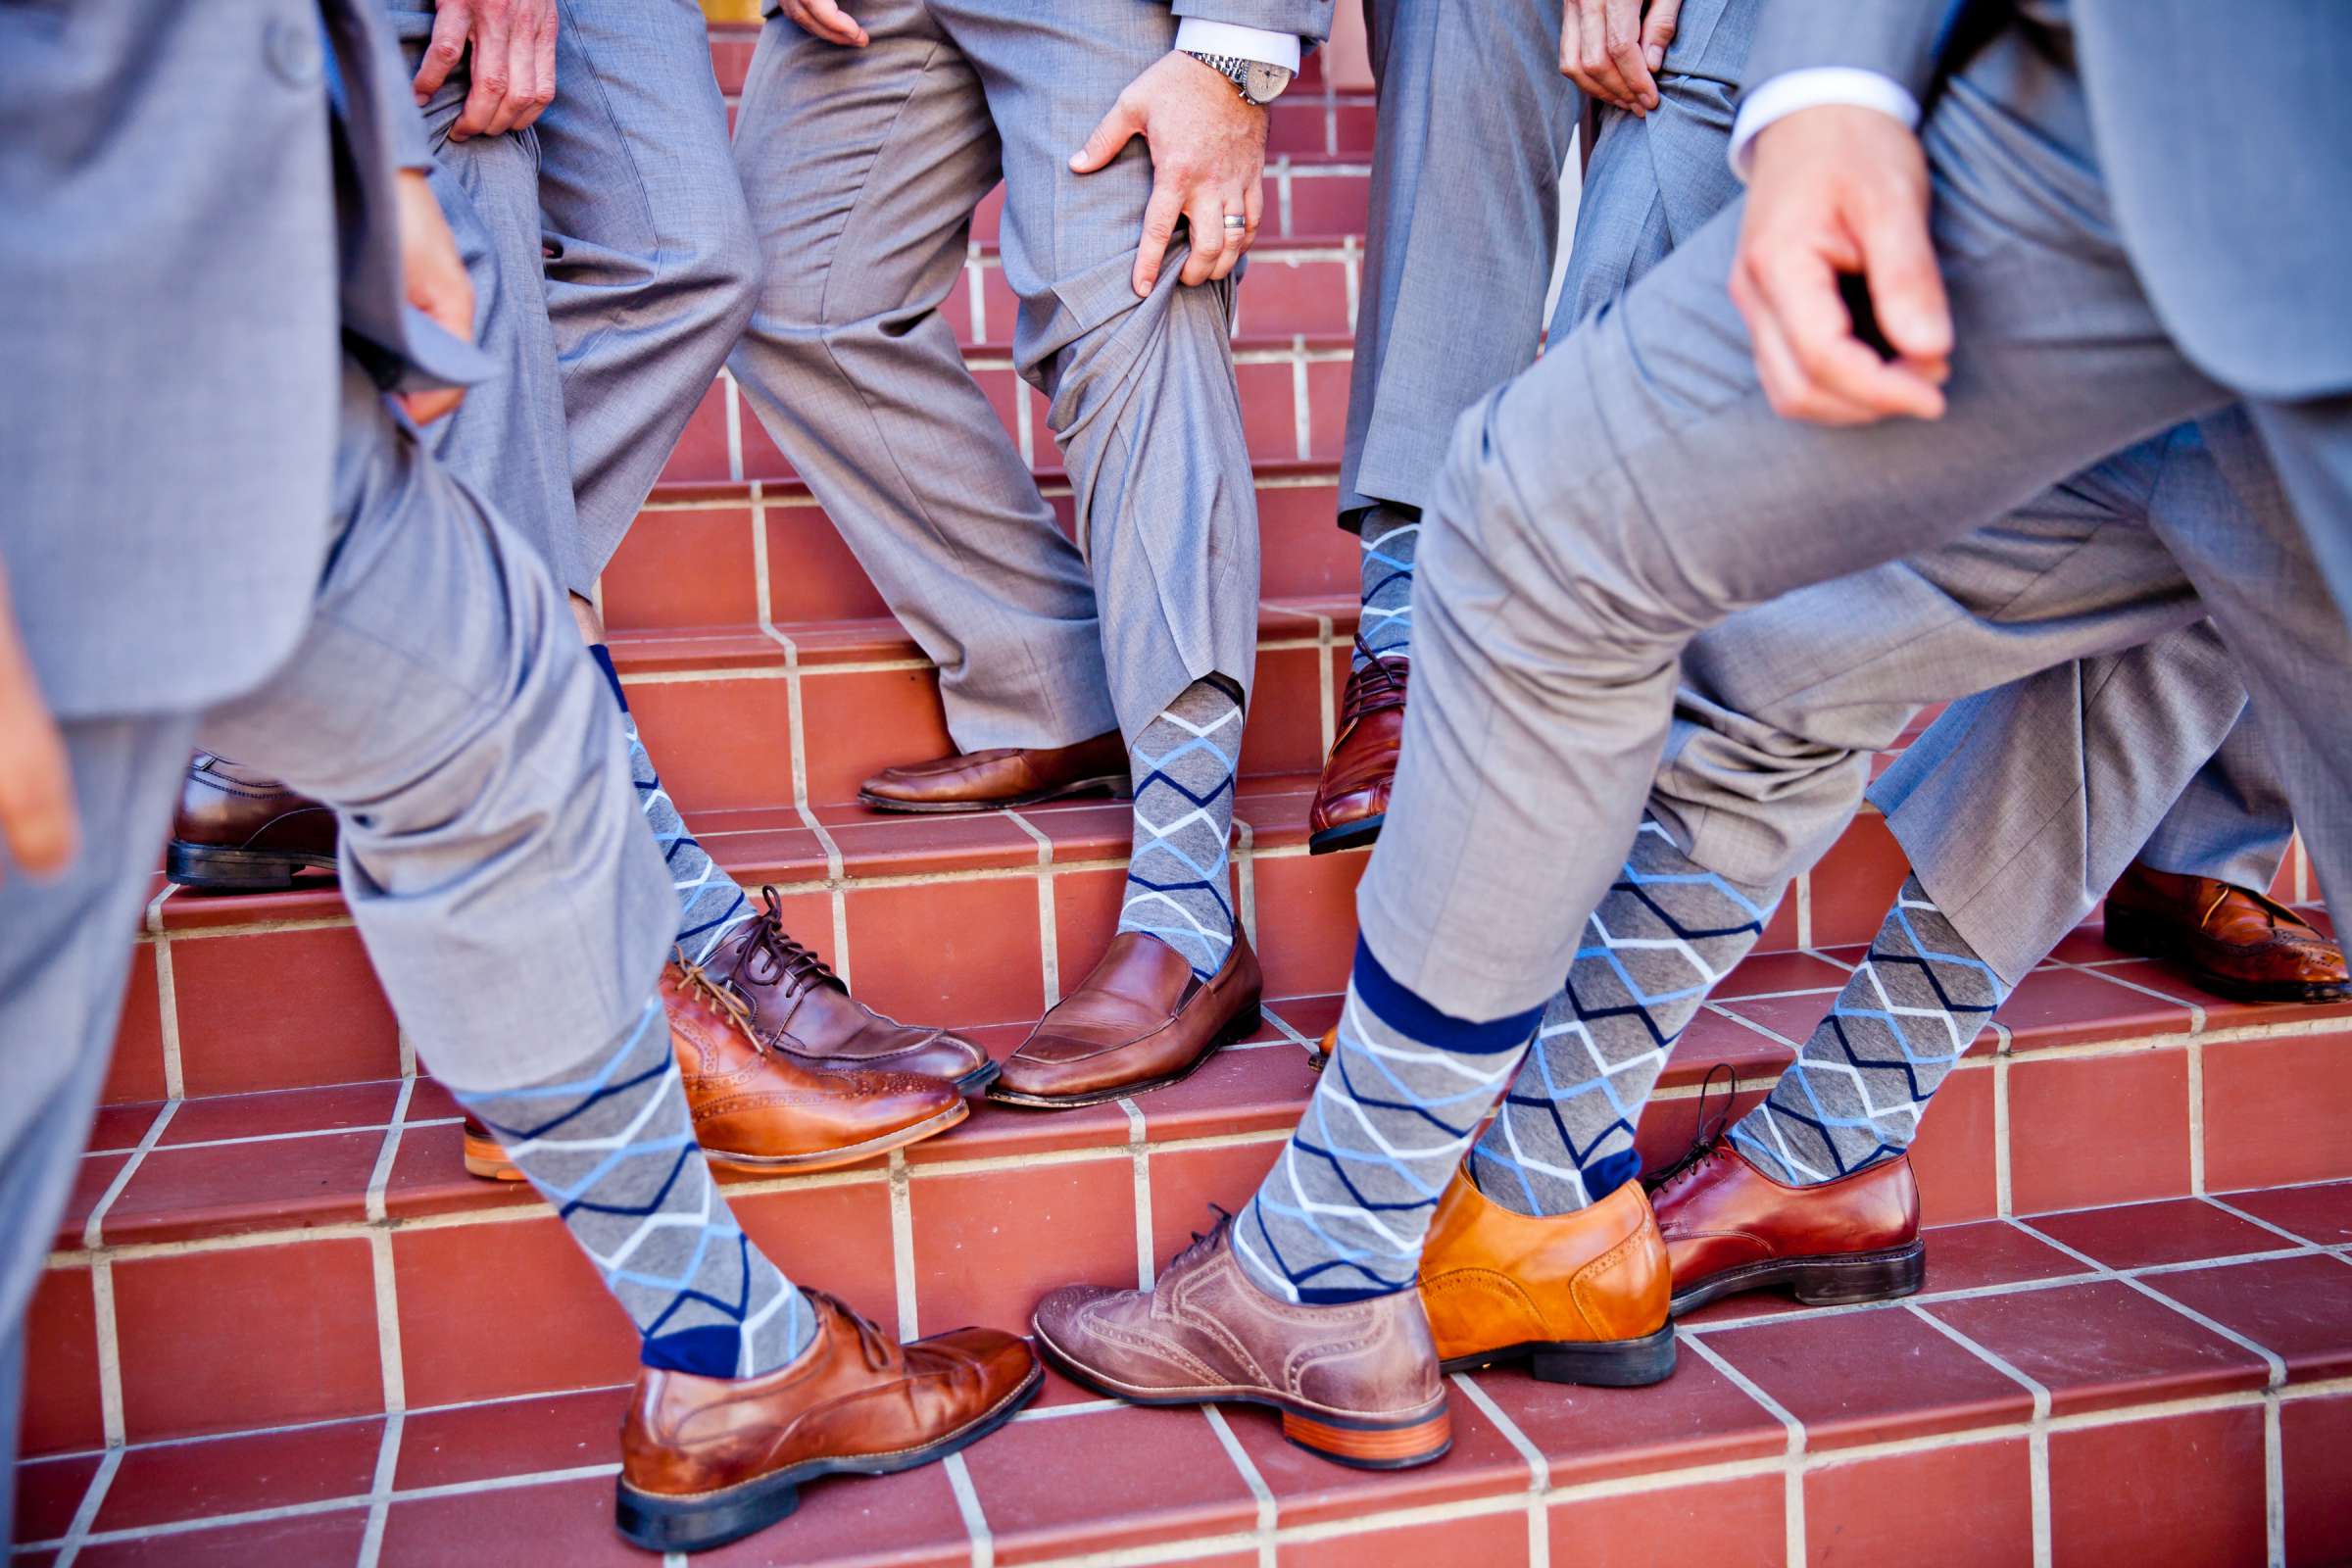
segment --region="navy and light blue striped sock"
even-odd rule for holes
[[[1380,655],[1410,655],[1411,606],[1415,553],[1420,526],[1419,514],[1379,505],[1365,512],[1360,519],[1361,619],[1353,663],[1358,667]]]
[[[1565,986],[1544,1009],[1535,1048],[1504,1100],[1502,1110],[1470,1156],[1470,1176],[1491,1200],[1526,1215],[1553,1215],[1579,1209],[1606,1197],[1641,1172],[1634,1137],[1643,1108],[1677,1040],[1714,987],[1757,942],[1777,901],[1778,889],[1733,882],[1689,860],[1656,823],[1645,819],[1620,877],[1589,920]]]
[[[1131,861],[1118,930],[1152,934],[1181,954],[1203,982],[1219,971],[1233,946],[1235,919],[1230,892],[1229,846],[1234,810],[1234,789],[1243,730],[1243,708],[1233,693],[1215,679],[1194,681],[1130,743],[1131,769],[1135,783]]]
[[[1730,1129],[1740,1152],[1768,1174],[1792,1185],[1811,1185],[1852,1172],[1909,1148],[1933,1094],[2010,990],[1955,930],[1914,878],[1907,878],[1866,956],[1770,1095]]]
[[[1539,1009],[1476,1024],[1442,1012],[1393,979],[1359,939],[1335,1051],[1297,1128],[1255,1196],[1233,1222],[1233,1247],[1253,1280],[1273,1298],[1294,1302],[1326,1305],[1413,1289],[1434,1209],[1475,1133],[1511,1077],[1535,1029]]]
[[[730,929],[754,915],[753,904],[741,886],[723,873],[691,833],[662,784],[642,742],[608,649],[601,644],[588,647],[620,709],[631,772],[645,817],[666,858],[681,905],[681,919],[675,942],[692,962],[705,962]]]
[[[491,1129],[510,1156],[555,1208],[641,1333],[641,1360],[649,1366],[719,1378],[759,1377],[791,1363],[814,1337],[808,1301],[745,1236],[718,1191],[697,1140],[663,1010],[657,997],[620,1040],[580,1069],[536,1085],[495,1092],[456,1092],[462,1103]]]

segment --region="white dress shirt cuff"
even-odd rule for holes
[[[1917,125],[1921,108],[1912,93],[1892,77],[1871,71],[1848,67],[1819,67],[1793,71],[1775,75],[1745,95],[1738,113],[1729,149],[1730,168],[1744,182],[1750,173],[1752,141],[1767,125],[1802,110],[1831,105],[1863,107],[1886,113],[1908,126]]]
[[[1175,48],[1184,52],[1233,57],[1278,67],[1296,74],[1301,60],[1300,38],[1296,35],[1198,18],[1184,18],[1178,24]]]

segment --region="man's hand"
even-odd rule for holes
[[[1645,13],[1643,0],[1567,0],[1560,46],[1560,70],[1592,99],[1643,117],[1660,103],[1654,80],[1674,37],[1683,0],[1648,0]]]
[[[863,47],[870,41],[867,32],[833,0],[780,0],[780,13],[814,36],[843,46]]]
[[[502,133],[529,126],[556,95],[557,0],[439,0],[431,36],[413,83],[416,103],[422,107],[444,83],[471,43],[470,82],[465,106],[448,133],[450,141],[463,141],[474,135]]]
[[[69,864],[77,849],[77,830],[68,754],[60,733],[37,687],[10,609],[6,573],[0,569],[0,753],[9,762],[0,772],[0,841],[17,866],[36,877],[54,876]]]
[[[1756,137],[1749,192],[1729,290],[1751,333],[1757,370],[1772,407],[1783,416],[1830,425],[1863,425],[1893,415],[1934,419],[1943,413],[1954,329],[1929,227],[1930,178],[1921,142],[1902,122],[1876,109],[1832,104],[1800,111],[1768,124]],[[1840,273],[1863,277],[1879,326],[1897,357],[1888,361],[1855,335],[1853,318],[1839,293]]]
[[[451,232],[423,171],[401,170],[396,180],[405,300],[451,333],[469,343],[473,338],[474,293]],[[411,418],[421,427],[453,411],[465,396],[462,388],[408,392],[400,398]]]
[[[1153,164],[1153,183],[1132,277],[1136,294],[1148,297],[1157,280],[1180,215],[1189,224],[1192,247],[1179,277],[1188,286],[1228,276],[1253,243],[1262,213],[1262,174],[1268,112],[1244,100],[1227,77],[1187,54],[1170,52],[1128,85],[1069,165],[1081,174],[1102,170],[1135,135],[1145,137]]]

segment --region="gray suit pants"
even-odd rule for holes
[[[481,489],[500,515],[537,546],[563,587],[588,598],[749,316],[758,261],[728,143],[725,107],[711,73],[707,24],[693,0],[564,0],[557,43],[557,95],[534,124],[519,132],[448,141],[471,81],[463,65],[423,108],[435,159],[432,179],[477,289],[477,341],[504,370],[429,432],[441,461]],[[384,0],[414,66],[430,34],[436,0]]]
[[[1139,300],[1129,281],[1152,172],[1140,139],[1101,172],[1074,175],[1066,165],[1121,89],[1171,47],[1176,23],[1164,6],[1106,0],[1029,6],[1006,0],[875,0],[857,9],[871,44],[845,50],[771,16],[754,58],[738,121],[737,158],[762,254],[763,283],[748,334],[730,363],[755,408],[917,644],[939,666],[949,730],[960,748],[1060,746],[1116,728],[1132,737],[1192,681],[1218,672],[1247,686],[1253,672],[1258,570],[1255,497],[1230,355],[1233,282],[1180,287],[1181,235],[1151,297]],[[1064,534],[936,310],[966,262],[972,211],[1002,176],[1006,191],[1001,238],[1004,276],[1020,303],[1010,341],[1018,372],[1045,394],[1074,489],[1075,540]]]
[[[2142,443],[2107,479],[2150,519],[2088,524],[2114,498],[2084,489],[2085,523],[2072,548],[1991,527],[1954,552],[1952,571],[1921,584],[1995,633],[2011,611],[2083,633],[2075,647],[2044,646],[2037,662],[2116,652],[2209,612],[2266,717],[2265,734],[2329,892],[2352,895],[2352,738],[2328,688],[2352,662],[2352,646],[2300,531],[2259,506],[2168,515],[2145,506],[2148,486],[2214,473],[2241,498],[2272,470],[2266,452],[2170,429],[2233,402],[2175,350],[2111,230],[2079,83],[2010,37],[1993,46],[1946,98],[1926,135],[1938,179],[1935,221],[1961,345],[1945,418],[1833,430],[1779,419],[1756,386],[1744,328],[1724,291],[1740,214],[1724,212],[1606,311],[1463,419],[1419,558],[1417,673],[1392,821],[1358,894],[1361,928],[1385,966],[1438,1007],[1477,1020],[1540,1004],[1565,975],[1582,923],[1615,877],[1669,746],[1680,657],[1697,634],[1785,593],[1927,550],[2017,510],[2096,456]],[[2278,467],[2307,528],[2342,524],[2310,475],[2352,466],[2352,433],[2314,411],[2250,408],[2269,449],[2297,442]],[[1742,878],[1800,840],[1698,811],[1679,824],[1699,862]],[[1867,635],[1883,607],[1843,595],[1808,636]],[[1963,691],[2017,675],[1960,668],[1945,677]],[[1759,819],[1777,830],[1781,808],[1764,801]]]

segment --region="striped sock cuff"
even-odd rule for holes
[[[1351,976],[1358,998],[1392,1030],[1414,1042],[1464,1054],[1491,1055],[1515,1051],[1525,1046],[1534,1035],[1544,1011],[1542,1004],[1489,1021],[1475,1022],[1445,1012],[1412,992],[1388,972],[1363,939],[1359,936]]]

